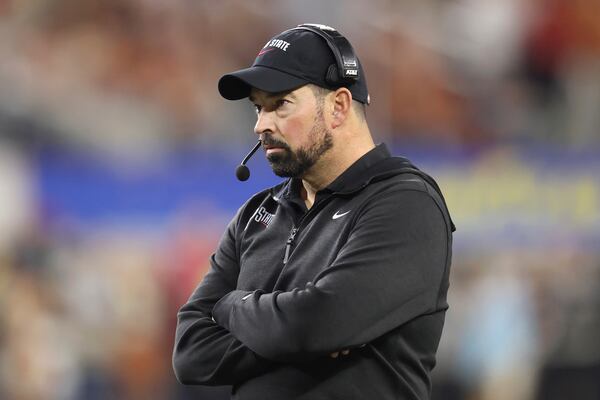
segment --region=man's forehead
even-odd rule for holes
[[[250,94],[248,98],[250,101],[254,103],[258,101],[267,101],[277,99],[286,96],[297,97],[299,91],[303,87],[295,89],[281,92],[273,93],[254,88],[252,88]]]

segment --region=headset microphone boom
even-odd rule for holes
[[[245,165],[255,152],[260,148],[262,143],[260,139],[256,144],[243,160],[241,164],[237,167],[235,172],[237,179],[241,181],[245,181],[249,178],[250,174],[249,168]]]

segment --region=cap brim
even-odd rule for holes
[[[254,66],[249,68],[244,69],[227,74],[221,77],[218,83],[218,89],[222,97],[229,100],[237,100],[249,97],[252,87],[270,93],[276,93],[291,90],[299,87],[307,83],[306,80],[272,68],[261,66]]]

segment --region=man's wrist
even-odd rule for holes
[[[249,295],[253,293],[252,291],[235,290],[230,292],[224,296],[217,302],[213,308],[212,312],[213,320],[219,325],[228,330],[229,330],[231,312],[234,306],[245,299]]]

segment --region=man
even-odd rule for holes
[[[258,112],[255,129],[275,174],[290,179],[255,195],[239,209],[211,258],[211,269],[179,313],[173,360],[176,377],[184,384],[233,385],[233,399],[428,399],[430,395],[430,376],[444,321],[453,226],[437,183],[403,158],[391,157],[385,145],[374,145],[365,117],[365,106],[370,102],[363,70],[343,42],[339,44],[352,75],[349,80],[340,76],[342,61],[334,56],[335,46],[322,35],[338,34],[327,27],[307,26],[286,31],[273,38],[260,51],[252,67],[223,76],[218,84],[221,95],[228,99],[249,98]]]

